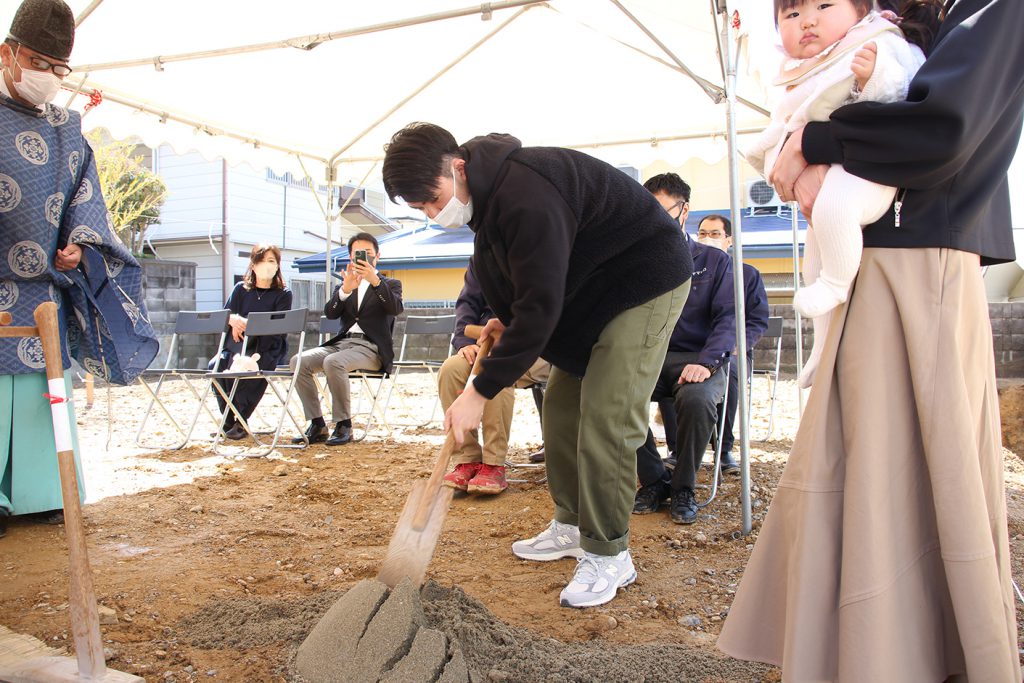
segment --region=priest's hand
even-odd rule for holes
[[[57,250],[54,260],[54,266],[59,271],[66,271],[75,269],[80,263],[82,256],[82,247],[76,244],[69,244],[63,249]]]

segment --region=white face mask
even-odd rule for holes
[[[444,207],[433,219],[434,222],[444,228],[458,228],[468,223],[472,217],[473,205],[471,196],[468,202],[464,204],[456,197],[456,180],[454,164],[452,166],[453,181],[452,196]]]
[[[44,72],[27,69],[20,66],[21,81],[15,81],[13,68],[7,68],[18,95],[38,107],[53,100],[60,90],[61,80],[56,75],[49,71]],[[15,51],[15,60],[18,55]]]
[[[707,237],[700,238],[697,238],[697,242],[703,245],[719,249],[723,251],[728,251],[724,239],[715,239]]]
[[[272,279],[278,271],[278,264],[261,262],[253,265],[253,270],[258,280],[268,281]]]

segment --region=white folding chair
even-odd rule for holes
[[[767,379],[770,398],[769,411],[769,420],[766,434],[758,441],[766,441],[771,437],[774,426],[774,412],[779,378],[782,353],[783,319],[780,315],[768,318],[768,326],[759,343],[773,341],[775,345],[775,360],[773,368],[759,370],[754,367],[753,355],[749,360],[751,364],[750,380],[748,384],[748,417],[751,413],[753,380],[757,375],[762,375]]]
[[[407,316],[405,330],[400,347],[398,357],[394,362],[391,374],[391,383],[384,405],[385,422],[390,430],[390,425],[421,427],[428,425],[434,420],[440,404],[438,392],[434,392],[435,397],[430,412],[425,421],[399,422],[387,419],[387,413],[394,390],[398,382],[402,370],[425,369],[431,374],[432,386],[437,386],[436,373],[447,358],[455,328],[456,318],[454,314],[437,316]],[[439,360],[428,358],[413,359],[408,357],[407,352],[409,339],[418,335],[448,335],[448,344],[445,348],[445,357]]]
[[[301,368],[301,353],[304,347],[306,313],[304,308],[287,311],[250,313],[247,317],[246,331],[242,349],[243,355],[247,355],[249,340],[261,336],[299,334],[298,359],[294,370],[277,369],[236,372],[212,372],[208,375],[211,380],[234,380],[229,393],[216,381],[211,383],[225,401],[225,408],[218,423],[218,431],[214,439],[213,448],[218,454],[251,457],[261,457],[269,454],[276,448],[304,448],[308,445],[301,422],[297,420],[289,409],[296,381]],[[280,403],[279,415],[270,443],[263,441],[234,406],[233,399],[241,380],[264,379]],[[245,447],[241,450],[223,451],[224,438],[223,425],[229,410],[233,413],[237,422],[252,435],[257,447]],[[286,416],[290,418],[297,431],[304,436],[301,444],[280,443],[280,436]],[[283,392],[278,383],[287,381],[287,387]]]
[[[191,438],[201,413],[205,410],[214,425],[218,424],[218,419],[206,404],[212,385],[207,368],[175,368],[172,364],[180,338],[185,335],[220,335],[215,358],[221,355],[229,330],[228,321],[231,312],[226,309],[215,311],[179,311],[168,350],[167,360],[164,369],[146,369],[137,379],[151,396],[136,435],[135,443],[142,447],[174,450],[184,447]],[[181,415],[181,409],[169,410],[159,395],[168,378],[181,379],[197,401],[194,412],[186,413],[192,417],[179,421],[174,413]],[[144,435],[155,405],[162,412],[180,439],[169,443],[145,442]],[[192,382],[198,380],[205,383],[201,393]]]
[[[385,417],[384,411],[380,405],[380,399],[385,381],[389,379],[389,374],[382,371],[371,371],[357,370],[349,372],[350,384],[358,381],[359,390],[356,400],[352,402],[350,418],[352,422],[352,441],[360,441],[366,438],[373,426],[379,422],[385,430],[385,437],[391,433]],[[328,319],[321,315],[319,323],[320,342],[324,343],[341,332],[341,319]],[[315,375],[314,380],[321,398],[327,406],[327,413],[330,413],[333,398],[327,389],[326,382],[321,381],[319,375]],[[363,415],[367,416],[365,422],[360,426],[355,418]],[[368,407],[364,408],[364,402],[368,402]]]

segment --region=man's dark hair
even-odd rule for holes
[[[423,122],[414,122],[395,133],[385,148],[385,157],[382,170],[384,186],[389,198],[395,202],[399,197],[408,203],[422,203],[432,201],[437,197],[437,178],[450,171],[445,164],[453,158],[459,156],[457,142],[451,133],[437,125]]]
[[[377,239],[372,235],[366,232],[359,232],[351,237],[348,241],[347,246],[348,250],[351,256],[353,244],[357,241],[367,241],[372,243],[375,252],[379,255],[379,245]]]
[[[728,237],[732,237],[732,228],[730,219],[720,214],[710,214],[703,217],[698,224],[698,231],[701,225],[706,221],[712,219],[720,221],[722,224],[725,232]]]
[[[663,173],[649,178],[643,185],[651,194],[664,193],[672,197],[677,197],[681,198],[686,202],[690,201],[691,188],[677,173]]]

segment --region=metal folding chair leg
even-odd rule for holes
[[[698,508],[704,508],[711,504],[717,495],[719,483],[721,475],[721,457],[725,426],[725,412],[724,408],[727,403],[728,397],[728,372],[731,370],[727,361],[719,370],[719,372],[725,372],[726,381],[721,404],[722,408],[714,434],[715,438],[714,458],[712,476],[710,486],[710,492],[708,497],[704,502],[697,501],[696,503]]]

